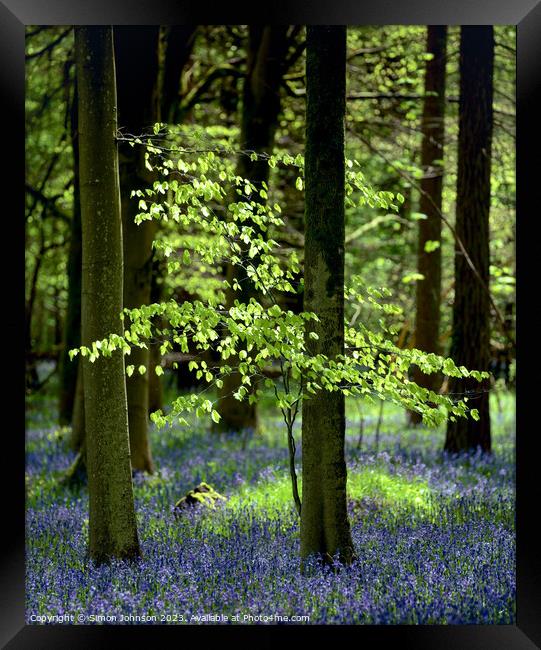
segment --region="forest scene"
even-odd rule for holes
[[[289,25],[57,26],[26,26],[25,159],[26,620],[27,624],[465,625],[516,624],[515,461],[515,134],[516,30],[515,26]]]

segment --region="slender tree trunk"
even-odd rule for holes
[[[148,411],[149,415],[158,410],[163,409],[163,385],[160,377],[155,373],[153,369],[161,364],[161,356],[158,344],[153,344],[150,349],[150,363],[152,370],[149,379]]]
[[[145,222],[137,226],[133,220],[137,212],[137,205],[129,196],[127,178],[125,178],[121,194],[124,252],[124,307],[129,308],[137,308],[150,302],[150,287],[152,244],[155,228],[155,222]],[[148,433],[149,425],[148,409],[149,397],[149,375],[155,371],[150,366],[150,349],[133,347],[127,362],[135,366],[135,372],[126,379],[132,469],[153,473],[153,465]],[[138,368],[142,365],[148,368],[144,374],[140,374]]]
[[[158,59],[159,27],[122,26],[114,28],[119,120],[120,126],[128,132],[135,135],[150,131],[157,118],[158,104]],[[157,221],[145,221],[139,225],[135,224],[134,218],[138,212],[138,199],[130,197],[132,190],[140,189],[151,180],[144,166],[144,150],[140,147],[130,147],[128,143],[121,143],[119,150],[121,203],[124,251],[124,308],[137,308],[150,302],[152,259],[152,245],[157,225]],[[148,412],[149,372],[155,372],[150,367],[150,349],[133,347],[127,362],[135,366],[135,372],[126,380],[132,469],[153,473],[153,465],[148,433],[149,425]],[[144,374],[137,372],[140,365],[148,368]]]
[[[137,211],[137,203],[129,196],[132,189],[138,189],[146,181],[138,177],[138,164],[131,148],[123,147],[124,160],[122,167],[121,191],[125,252],[125,282],[124,297],[125,307],[130,299],[135,307],[148,303],[147,287],[148,267],[145,263],[144,255],[151,257],[154,224],[135,225],[133,219]],[[160,362],[159,345],[151,343],[149,347],[149,375],[127,378],[128,409],[130,421],[130,442],[133,468],[151,472],[153,465],[146,427],[146,421],[140,412],[147,400],[149,413],[163,407],[162,380],[153,370]],[[168,29],[166,55],[164,63],[164,97],[159,93],[154,95],[154,76],[156,72],[152,58],[157,51],[157,34],[154,27],[145,31],[145,40],[138,39],[139,47],[146,42],[143,53],[147,60],[145,64],[151,71],[146,76],[145,92],[147,96],[147,107],[153,107],[161,96],[161,110],[168,115],[171,104],[177,99],[182,69],[190,55],[194,31],[194,26],[179,26]],[[139,34],[131,29],[116,28],[117,49],[116,57],[126,82],[119,81],[119,103],[124,97],[124,103],[137,102],[136,96],[129,97],[130,92],[142,91],[140,85],[133,75],[137,73],[131,57],[135,48],[128,42]],[[84,439],[84,403],[78,396],[82,391],[82,379],[77,376],[77,392],[72,420],[72,448],[79,449]],[[134,117],[133,111],[124,110],[120,115],[121,121],[126,114],[130,129],[141,130],[149,127],[154,118],[147,108],[146,115]],[[164,272],[154,264],[149,292],[151,302],[159,302],[162,294],[155,289],[162,286],[155,281],[155,274]],[[136,349],[130,357],[130,362],[137,366],[146,363],[146,354],[139,355]],[[148,383],[148,398],[141,394]],[[77,347],[77,342],[69,347]],[[140,251],[138,255],[131,251]]]
[[[75,27],[75,51],[79,90],[79,129],[82,236],[82,342],[86,347],[112,333],[123,334],[122,322],[119,317],[122,309],[123,259],[117,146],[115,140],[117,128],[115,74],[112,27]],[[99,564],[113,557],[132,558],[140,556],[131,474],[124,358],[121,350],[116,350],[109,358],[101,356],[92,364],[87,356],[83,358],[83,371],[86,427],[86,454],[89,496],[89,556]]]
[[[441,221],[444,137],[446,50],[447,26],[427,26],[427,51],[434,56],[426,65],[425,82],[425,97],[422,121],[422,137],[421,160],[424,177],[421,181],[421,191],[419,211],[427,217],[419,222],[417,260],[418,258],[418,272],[425,277],[416,284],[416,314],[415,347],[429,353],[439,353],[439,337],[441,302]],[[437,374],[424,374],[415,366],[413,375],[413,379],[417,384],[433,391],[437,391],[441,382],[441,376]],[[420,424],[422,419],[419,413],[413,411],[409,413],[411,424]],[[431,249],[429,242],[433,243],[438,247]]]
[[[73,410],[71,423],[72,427],[70,442],[71,448],[75,451],[79,451],[82,447],[84,443],[85,437],[84,386],[83,383],[83,374],[81,365],[79,362],[76,380],[76,390],[74,400]]]
[[[280,84],[284,69],[284,62],[287,49],[287,26],[250,26],[247,74],[244,82],[240,149],[262,153],[271,153],[274,147],[274,141],[280,107]],[[219,398],[217,408],[222,420],[213,428],[218,431],[230,430],[239,431],[257,427],[257,414],[256,405],[237,401],[232,395],[241,387],[240,374],[231,374],[224,378],[224,383],[218,394]],[[238,159],[237,174],[250,180],[258,189],[269,180],[269,166],[266,160],[250,160],[249,156],[240,154]],[[255,294],[253,287],[245,278],[243,270],[228,264],[226,271],[226,278],[231,285],[236,278],[243,289],[241,293],[228,291],[227,302],[229,308],[235,299],[246,302]],[[227,362],[231,365],[235,365],[236,361],[235,357]],[[260,196],[253,199],[263,202]]]
[[[190,57],[193,48],[197,27],[190,25],[177,25],[164,28],[165,48],[165,55],[159,94],[160,98],[160,120],[166,122],[179,123],[180,117],[178,109],[182,90],[182,73]]]
[[[29,297],[25,305],[25,348],[26,376],[25,380],[27,389],[35,388],[39,383],[39,377],[37,372],[36,363],[33,352],[32,324],[35,313],[35,308],[37,292],[37,283],[44,253],[43,236],[42,234],[42,244],[40,250],[37,255],[30,284]]]
[[[305,281],[304,310],[317,313],[320,322],[310,321],[310,329],[318,334],[318,341],[307,336],[306,345],[310,355],[324,353],[333,358],[344,352],[344,250],[345,246],[344,201],[345,168],[344,151],[346,28],[341,26],[307,26],[307,83],[305,174]],[[344,453],[345,439],[345,402],[342,392],[322,391],[302,402],[302,498],[301,521],[301,558],[317,554],[328,560],[336,555],[345,563],[350,563],[354,553],[347,512],[346,491],[347,472]]]
[[[159,43],[157,93],[159,109],[155,120],[179,124],[181,117],[178,108],[183,90],[182,74],[189,61],[198,27],[189,24],[160,28]],[[151,370],[148,379],[148,410],[149,414],[163,408],[163,392],[162,377],[157,375],[153,369],[161,363],[160,342],[154,341],[149,344],[150,366]],[[151,303],[159,302],[163,299],[164,291],[163,279],[166,273],[167,265],[154,259],[152,264],[150,296]],[[159,327],[160,319],[156,319],[155,326]]]
[[[459,149],[458,155],[456,231],[485,285],[489,286],[489,227],[491,160],[494,38],[492,26],[466,26],[461,28],[460,69]],[[455,250],[455,296],[453,310],[453,327],[451,355],[457,365],[463,365],[470,369],[488,371],[490,359],[490,309],[489,296],[457,246]],[[450,381],[450,393],[470,393],[469,405],[479,411],[480,419],[462,418],[448,422],[445,450],[453,452],[480,447],[485,451],[491,451],[489,401],[489,380],[479,382],[467,378]]]
[[[77,111],[77,81],[75,77],[73,104],[71,112],[71,138],[73,154],[74,178],[73,213],[71,229],[70,247],[68,261],[68,297],[64,328],[64,336],[61,360],[61,380],[59,414],[60,424],[66,424],[72,422],[78,372],[79,356],[69,359],[69,350],[80,346],[81,336],[81,278],[82,256],[80,199],[79,176],[79,157]]]
[[[58,286],[55,286],[53,291],[54,319],[54,346],[55,354],[58,350],[58,356],[60,355],[63,342],[63,330],[61,312],[60,303],[59,301],[60,291]],[[59,358],[57,362],[59,362]]]
[[[163,408],[163,387],[161,377],[155,373],[154,368],[161,364],[160,344],[159,340],[149,343],[150,355],[149,389],[148,406],[149,414]],[[154,259],[152,267],[151,290],[150,297],[151,303],[156,303],[161,302],[163,295],[163,278],[165,271],[163,262]],[[159,329],[162,323],[161,319],[157,317],[154,324]]]

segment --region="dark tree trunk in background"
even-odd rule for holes
[[[150,131],[155,122],[171,116],[177,104],[182,71],[190,55],[195,31],[194,26],[175,26],[167,29],[165,56],[161,62],[159,57],[160,27],[115,27],[119,124],[125,131],[136,135]],[[153,253],[152,244],[158,225],[157,221],[146,221],[137,226],[133,219],[139,211],[137,198],[130,198],[131,191],[148,185],[154,178],[147,173],[144,164],[144,150],[140,147],[131,147],[125,142],[119,147],[121,200],[124,235],[124,308],[136,308],[151,301],[151,286]],[[148,349],[133,348],[127,362],[135,366],[135,371],[127,380],[127,388],[132,468],[152,473],[153,465],[148,434],[148,414],[161,399],[161,380],[155,375],[154,368],[160,361],[159,349],[151,344]],[[141,364],[148,368],[143,376],[136,370]],[[148,405],[152,393],[153,408]]]
[[[79,363],[79,355],[70,360],[69,355],[69,350],[80,346],[81,336],[81,280],[82,258],[82,242],[79,177],[79,158],[77,104],[77,80],[75,77],[73,103],[71,113],[71,137],[73,156],[74,176],[73,213],[71,227],[70,245],[67,270],[68,278],[68,295],[64,329],[64,336],[62,354],[60,362],[61,377],[59,412],[59,420],[61,424],[72,423]]]
[[[75,54],[78,80],[81,218],[82,222],[82,344],[87,346],[114,333],[122,336],[123,330],[119,316],[123,303],[123,257],[117,144],[115,140],[117,129],[115,70],[112,27],[75,27]],[[83,364],[86,434],[86,455],[89,497],[89,549],[91,559],[99,563],[113,558],[133,558],[140,555],[134,505],[130,460],[124,356],[121,350],[117,350],[109,357],[98,357],[93,364],[84,356]]]
[[[33,350],[32,324],[35,313],[35,308],[37,292],[37,284],[43,258],[44,250],[43,242],[37,255],[30,284],[29,297],[25,304],[25,350],[26,372],[25,381],[27,390],[32,389],[39,385],[39,378],[36,366],[36,361],[34,357]]]
[[[154,341],[149,344],[150,363],[151,371],[149,375],[149,386],[148,409],[149,415],[154,412],[163,408],[163,385],[160,377],[154,372],[154,368],[161,364],[160,341]],[[161,302],[163,295],[163,277],[166,271],[166,266],[161,260],[153,259],[152,272],[150,298],[151,303],[156,303]],[[161,321],[159,318],[153,324],[160,329]]]
[[[196,33],[196,27],[192,25],[177,25],[164,28],[165,52],[160,93],[160,121],[174,123],[178,123],[179,119],[178,109],[182,90],[182,74],[191,54]]]
[[[150,131],[157,117],[159,99],[157,95],[159,62],[158,57],[159,27],[122,26],[114,28],[115,54],[118,101],[118,124],[124,131],[136,135]],[[137,226],[134,219],[139,210],[137,197],[130,198],[132,190],[140,189],[149,183],[150,179],[144,168],[144,149],[138,146],[132,147],[127,143],[120,143],[119,151],[121,203],[124,251],[124,308],[137,308],[150,302],[151,275],[153,250],[152,245],[157,225],[155,220],[143,222]],[[148,411],[149,373],[155,371],[150,366],[149,349],[133,347],[131,354],[125,359],[127,363],[135,366],[135,371],[126,380],[132,469],[153,473],[153,465],[148,434],[149,424]],[[137,369],[142,365],[148,369],[141,375]]]
[[[271,153],[274,147],[274,142],[280,108],[280,84],[284,70],[285,58],[287,51],[287,26],[250,26],[247,68],[247,74],[244,81],[240,149],[264,153]],[[223,386],[219,391],[219,400],[216,407],[222,418],[214,430],[238,431],[257,427],[257,414],[256,405],[234,399],[233,393],[239,389],[241,383],[239,374],[232,374],[224,378]],[[250,156],[239,154],[237,166],[237,174],[250,180],[258,189],[269,180],[269,166],[266,160],[250,160]],[[235,299],[246,303],[255,293],[252,285],[244,279],[245,272],[229,264],[226,270],[227,280],[232,284],[236,277],[242,288],[241,292],[228,291],[227,302],[229,308]],[[261,197],[256,197],[252,200],[264,202]],[[235,365],[235,359],[230,359],[229,365]]]
[[[456,232],[479,274],[482,281],[475,275],[458,246],[455,249],[455,296],[453,310],[453,327],[451,355],[457,365],[465,365],[468,369],[488,371],[490,359],[490,303],[486,289],[489,285],[489,227],[491,160],[494,39],[492,26],[466,26],[461,28],[460,61],[460,96],[456,223]],[[480,421],[462,418],[448,422],[445,450],[453,452],[480,447],[485,451],[491,451],[489,401],[489,380],[479,382],[466,378],[450,381],[450,393],[463,393],[471,391],[469,406],[479,411]]]
[[[156,117],[158,121],[173,123],[178,123],[180,117],[178,109],[183,89],[182,76],[185,68],[189,62],[197,30],[197,26],[180,25],[161,28],[160,35],[160,46],[158,80],[159,113]],[[161,364],[160,341],[154,341],[149,344],[150,366],[151,370],[148,379],[149,394],[148,399],[148,415],[163,407],[163,385],[161,376],[156,375],[154,368]],[[164,295],[164,285],[163,281],[167,270],[167,265],[155,257],[152,263],[150,297],[150,303],[160,302]],[[153,324],[159,328],[161,320],[157,319]]]
[[[425,96],[422,121],[422,135],[421,164],[424,174],[421,184],[419,211],[427,217],[419,222],[418,239],[418,272],[425,277],[416,284],[416,308],[415,347],[429,353],[439,353],[439,340],[441,297],[441,219],[443,171],[446,59],[447,26],[427,26],[427,52],[433,54],[433,58],[427,62],[425,77]],[[441,376],[437,374],[424,374],[415,366],[413,379],[417,384],[433,391],[437,391],[441,382]],[[418,425],[421,421],[421,415],[413,411],[409,413],[411,423]],[[427,242],[436,242],[440,244],[436,249],[429,251],[424,250]]]
[[[344,270],[345,226],[344,219],[345,175],[344,142],[346,29],[342,26],[308,26],[306,76],[307,91],[305,169],[305,279],[304,310],[316,312],[320,322],[310,321],[310,329],[318,334],[319,340],[305,339],[310,356],[323,353],[332,358],[344,353]],[[328,561],[337,554],[344,563],[350,562],[353,556],[353,546],[347,512],[346,495],[347,472],[344,453],[345,437],[345,402],[342,392],[322,391],[302,402],[302,475],[301,558],[319,554]]]
[[[71,424],[72,426],[70,441],[70,446],[74,451],[78,451],[82,448],[85,438],[84,396],[83,373],[81,363],[79,363],[78,366],[76,381],[76,390],[74,398],[73,411]]]

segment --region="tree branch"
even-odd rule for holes
[[[47,45],[41,49],[26,55],[25,56],[26,61],[30,60],[37,57],[41,56],[45,53],[53,50],[72,30],[71,26],[68,29],[64,31],[56,38]]]
[[[380,157],[430,201],[436,212],[440,218],[450,230],[456,243],[468,265],[480,283],[487,296],[499,323],[502,333],[511,345],[514,350],[515,342],[506,324],[500,311],[495,303],[492,295],[488,286],[484,281],[469,255],[463,243],[457,233],[454,227],[436,204],[430,194],[423,189],[413,178],[400,169],[382,152],[375,147],[360,134],[352,130],[366,146]]]
[[[185,99],[181,103],[179,107],[179,111],[184,113],[190,110],[194,105],[200,101],[202,96],[208,89],[216,79],[222,78],[228,76],[243,78],[246,74],[234,66],[244,60],[243,58],[238,58],[230,61],[226,64],[218,66],[213,66],[202,80],[187,93]]]
[[[62,195],[58,195],[54,197],[48,197],[41,191],[33,187],[27,182],[25,182],[25,191],[34,198],[35,202],[39,202],[44,205],[58,218],[66,223],[71,223],[71,217],[63,211],[56,205],[56,200]]]
[[[303,40],[297,43],[292,52],[286,59],[284,63],[284,71],[288,70],[300,57],[306,48],[306,40]]]
[[[349,61],[360,55],[378,53],[386,50],[389,47],[386,45],[380,45],[382,46],[367,47],[363,48],[359,48],[349,53],[347,57],[347,61]]]

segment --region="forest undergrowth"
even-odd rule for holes
[[[285,431],[278,417],[264,409],[261,429],[256,435],[214,435],[197,427],[151,432],[156,470],[154,475],[135,474],[134,488],[143,559],[133,564],[117,561],[96,568],[87,558],[88,498],[85,486],[68,489],[60,480],[75,457],[67,445],[68,429],[54,425],[55,413],[47,397],[30,400],[27,413],[26,616],[28,622],[47,622],[46,616],[83,616],[84,620],[111,623],[273,623],[288,622],[384,624],[513,624],[515,620],[515,455],[514,396],[508,393],[493,394],[493,456],[479,454],[444,455],[440,450],[444,434],[441,429],[406,428],[404,411],[385,404],[376,441],[379,404],[362,404],[364,437],[359,449],[359,404],[348,401],[346,447],[350,517],[357,558],[349,568],[335,566],[301,574],[299,556],[299,524],[291,496]],[[228,498],[213,509],[201,507],[174,513],[176,501],[203,480]]]

